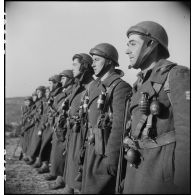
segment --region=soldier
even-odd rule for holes
[[[65,141],[65,137],[67,130],[66,125],[67,111],[69,107],[68,104],[68,98],[72,91],[72,86],[74,82],[73,74],[72,70],[64,70],[64,71],[60,73],[61,77],[61,81],[63,90],[62,91],[56,98],[55,105],[57,111],[58,109],[58,114],[55,118],[55,125],[54,123],[55,130],[53,136],[52,146],[51,159],[51,174],[57,176],[55,182],[50,184],[49,188],[53,190],[56,189],[63,188],[65,185],[63,177],[64,166],[65,162],[65,156],[64,156],[66,148]]]
[[[42,133],[39,128],[40,123],[42,115],[43,115],[43,103],[45,100],[45,87],[43,86],[39,86],[36,90],[38,101],[36,103],[36,112],[33,118],[35,125],[34,131],[32,135],[30,147],[30,152],[29,150],[30,155],[29,160],[27,163],[27,164],[31,165],[35,162],[35,164],[39,162],[39,158],[36,159],[37,155],[38,156],[40,148],[41,140],[41,133]],[[36,162],[34,161],[36,160]]]
[[[41,143],[40,150],[38,158],[39,161],[32,166],[35,168],[40,168],[41,166],[41,169],[38,169],[38,173],[40,170],[41,174],[43,172],[49,172],[49,159],[50,155],[48,153],[50,152],[44,152],[46,153],[42,154],[42,150],[47,142],[49,131],[47,131],[46,125],[48,117],[47,118],[48,110],[48,103],[50,96],[50,87],[45,87],[45,101],[43,103],[43,114],[40,123],[40,130],[42,135],[41,138]]]
[[[123,130],[125,103],[126,96],[131,92],[131,86],[120,78],[125,74],[120,70],[114,68],[119,66],[118,59],[118,53],[116,49],[113,45],[106,43],[100,43],[90,50],[93,60],[92,66],[96,77],[98,77],[92,84],[89,89],[88,118],[89,124],[88,139],[88,143],[86,147],[83,169],[82,184],[81,192],[86,194],[91,193],[95,194],[104,193],[114,193],[114,190],[119,154],[121,138]]]
[[[40,129],[42,129],[44,136],[44,137],[42,140],[42,142],[39,154],[39,160],[40,162],[39,167],[37,164],[37,170],[39,174],[41,174],[49,172],[49,164],[51,152],[52,145],[51,143],[52,139],[54,122],[56,114],[57,114],[55,109],[54,106],[54,102],[56,97],[60,94],[62,90],[61,85],[61,76],[59,75],[55,75],[49,78],[49,98],[48,96],[47,101],[45,104],[43,117],[41,122]]]
[[[93,80],[93,76],[94,72],[91,66],[92,62],[92,57],[87,54],[82,53],[78,54],[75,54],[72,59],[73,61],[73,73],[75,80],[75,84],[73,87],[72,93],[69,99],[69,106],[67,122],[67,126],[68,130],[67,131],[66,142],[67,146],[66,151],[66,165],[64,171],[64,175],[66,186],[64,192],[66,194],[75,193],[73,192],[81,189],[81,181],[77,181],[75,180],[78,174],[79,166],[78,162],[79,162],[80,151],[81,147],[82,140],[82,136],[84,132],[82,132],[82,123],[83,115],[82,113],[83,105],[86,93],[89,86]]]
[[[123,193],[131,194],[132,193],[153,194],[181,193],[183,194],[190,193],[190,72],[188,68],[166,60],[169,56],[168,45],[168,37],[166,31],[160,24],[150,21],[143,21],[129,28],[127,32],[128,41],[127,54],[130,60],[130,67],[141,70],[136,81],[133,86],[133,94],[129,109],[131,116],[124,140],[125,152],[125,157],[127,160],[127,164],[125,172],[124,187]],[[121,187],[117,186],[118,190]]]
[[[29,96],[24,99],[24,105],[25,106],[21,107],[22,113],[21,130],[21,136],[22,148],[22,152],[23,160],[26,160],[27,159],[26,154],[28,148],[29,138],[29,131],[30,133],[29,129],[32,127],[29,126],[30,120],[30,114],[32,107],[33,102],[32,97],[33,96]]]
[[[32,94],[32,106],[28,119],[28,126],[22,131],[28,131],[29,135],[28,144],[26,154],[26,158],[23,159],[27,162],[31,160],[30,155],[30,151],[31,147],[30,149],[32,138],[32,137],[34,130],[35,126],[35,122],[33,118],[34,118],[36,111],[36,102],[38,101],[38,97],[36,91],[36,89]]]

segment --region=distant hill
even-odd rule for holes
[[[5,119],[6,119],[5,123],[8,124],[15,124],[20,122],[21,118],[21,106],[23,105],[24,101],[24,97],[16,97],[12,98],[6,98],[5,101],[5,116],[6,114]]]

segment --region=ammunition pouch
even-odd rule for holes
[[[60,127],[56,128],[56,131],[55,131],[57,139],[62,142],[66,141],[65,140],[65,137],[67,130],[66,128],[58,128]]]
[[[72,130],[72,132],[77,133],[81,132],[80,131],[81,126],[80,123],[80,118],[78,116],[74,116],[72,117],[68,117],[66,123],[67,121],[67,128],[70,130]]]
[[[100,121],[99,119],[98,125],[93,128],[93,131],[95,139],[95,150],[96,154],[103,155],[105,154],[105,146],[106,148],[108,138],[110,134],[110,132],[112,125],[112,118],[111,120],[108,113],[107,113],[100,115]]]

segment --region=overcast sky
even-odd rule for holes
[[[6,67],[5,75],[6,87],[6,97],[11,97],[31,95],[37,86],[42,85],[48,86],[48,78],[53,75],[59,73],[65,69],[71,69],[72,57],[75,53],[88,53],[90,49],[100,42],[107,42],[113,44],[117,49],[119,53],[119,59],[120,67],[125,73],[124,79],[132,85],[136,78],[137,71],[126,69],[129,63],[129,59],[125,53],[127,40],[126,32],[129,27],[141,21],[150,20],[157,22],[164,26],[169,36],[169,49],[171,57],[168,59],[184,66],[190,67],[190,11],[184,6],[177,2],[136,2],[124,2],[120,1],[116,2],[51,2],[53,1],[45,2],[38,1],[20,2],[8,1],[6,4]]]

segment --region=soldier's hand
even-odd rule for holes
[[[38,136],[41,136],[42,134],[42,130],[39,130],[38,132]]]
[[[112,165],[109,161],[108,163],[108,160],[107,157],[103,158],[102,162],[106,168],[108,174],[112,176],[116,176],[117,172],[117,166],[113,164]]]

